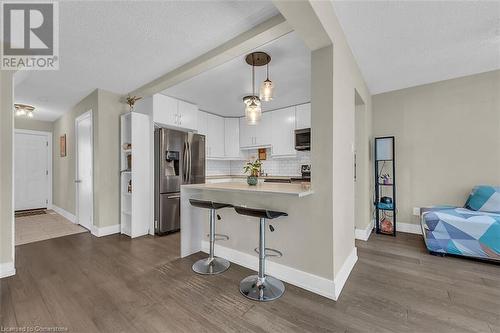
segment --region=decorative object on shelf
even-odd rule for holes
[[[258,181],[258,177],[262,164],[260,160],[257,159],[253,162],[247,162],[243,169],[244,169],[244,173],[248,173],[251,174],[247,177],[247,181],[248,185],[253,185],[251,186],[257,185]]]
[[[60,136],[60,141],[59,139],[60,145],[60,157],[65,157],[67,156],[66,145],[66,134]]]
[[[33,111],[34,113],[35,108],[34,106],[25,104],[15,103],[14,106],[14,111],[16,116],[26,116],[29,118],[33,118],[34,116]]]
[[[387,136],[385,137],[379,137],[375,138],[375,174],[375,199],[374,203],[375,207],[375,225],[376,233],[386,234],[396,236],[396,214],[397,216],[396,199],[395,168],[395,140],[394,136]]]
[[[142,97],[134,96],[132,96],[128,95],[126,99],[126,101],[130,108],[130,112],[132,112],[133,111],[135,106],[135,102],[143,98]]]
[[[266,148],[259,148],[258,151],[258,158],[261,162],[262,161],[267,159],[267,152]]]
[[[132,147],[131,143],[127,143],[123,144],[122,148],[124,149],[122,150],[130,150]]]
[[[273,91],[274,87],[272,82],[269,78],[269,66],[268,66],[271,60],[271,56],[264,52],[254,52],[247,55],[245,59],[247,64],[249,64],[252,68],[252,95],[246,96],[242,99],[245,105],[245,115],[248,125],[256,125],[260,120],[262,116],[261,99],[265,101],[270,101],[273,96]],[[255,89],[255,67],[267,65],[267,79],[263,82],[260,95],[261,97],[256,96]]]
[[[132,193],[132,181],[131,178],[128,182],[127,188],[127,192],[130,193]]]
[[[129,154],[127,156],[127,170],[131,170],[132,168],[132,156],[133,155]]]

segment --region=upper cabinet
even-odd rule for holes
[[[309,128],[311,127],[311,104],[309,103],[308,103],[296,106],[296,129],[300,129]]]
[[[172,127],[178,127],[191,130],[196,130],[198,121],[198,109],[196,105],[175,99],[171,97],[160,94],[156,94],[152,96],[153,104],[153,122]]]
[[[272,118],[272,146],[271,155],[274,157],[290,157],[296,155],[295,144],[294,142],[295,138],[296,114],[296,107],[289,107],[287,108],[281,109],[271,112]]]
[[[198,129],[197,123],[197,119],[198,109],[197,105],[178,100],[178,126],[183,128],[192,129]]]
[[[225,157],[229,159],[239,159],[241,158],[239,130],[239,118],[224,118],[225,130]]]
[[[272,116],[270,112],[263,113],[263,114],[261,119],[257,125],[248,125],[245,118],[240,118],[240,131],[239,135],[240,141],[240,149],[246,149],[259,148],[270,147],[272,144]]]
[[[206,154],[207,158],[218,159],[225,158],[225,123],[224,118],[213,114],[206,113],[207,121],[207,130],[206,137],[207,145]]]

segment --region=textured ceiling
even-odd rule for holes
[[[200,109],[213,113],[225,116],[244,116],[244,105],[241,98],[252,93],[251,76],[251,68],[245,61],[245,54],[226,63],[179,84],[164,91],[164,94],[197,104]],[[273,101],[261,103],[263,111],[271,110],[310,101],[310,51],[296,34],[292,32],[272,42],[258,48],[255,50],[267,52],[272,58],[270,65],[270,78],[275,86]],[[261,82],[265,81],[265,67],[256,67],[256,89],[257,95]]]
[[[384,92],[462,76],[493,70],[500,68],[500,1],[334,1],[336,12],[359,66],[372,94]]]
[[[270,1],[69,1],[60,1],[60,70],[23,73],[16,75],[15,101],[32,104],[37,107],[36,119],[53,121],[69,110],[84,97],[96,88],[124,94],[135,89],[172,70],[277,14],[277,10]]]

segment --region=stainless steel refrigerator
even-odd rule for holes
[[[180,230],[180,186],[184,184],[192,184],[205,183],[205,136],[192,133],[163,128],[155,128],[155,234],[159,235],[163,235]]]

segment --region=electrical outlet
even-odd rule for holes
[[[416,216],[420,216],[420,208],[418,207],[414,207],[413,210],[413,215]]]

